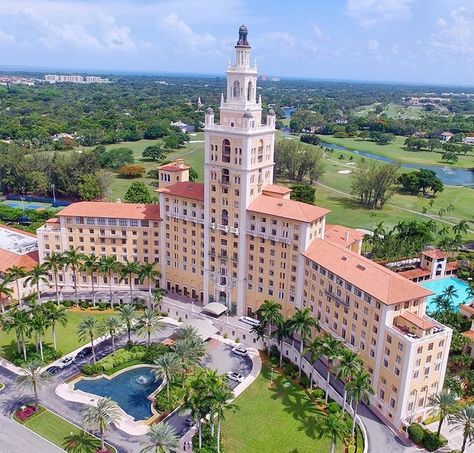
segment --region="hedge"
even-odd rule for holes
[[[117,350],[113,353],[100,360],[95,364],[85,364],[82,368],[82,373],[86,375],[91,375],[98,374],[104,371],[109,371],[126,363],[142,360],[144,361],[147,354],[147,347],[140,345],[134,345],[134,346],[122,348]]]
[[[408,429],[407,429],[409,437],[413,442],[417,444],[421,444],[423,440],[425,435],[425,431],[423,427],[416,423],[412,423],[414,424],[409,425]]]

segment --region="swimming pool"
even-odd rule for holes
[[[32,202],[16,200],[5,200],[0,202],[0,204],[8,206],[14,208],[29,209],[34,210],[45,209],[49,209],[53,208],[52,204],[48,203],[38,202]]]
[[[104,378],[94,379],[81,379],[74,384],[74,389],[97,395],[103,397],[108,397],[115,401],[125,412],[133,417],[136,421],[149,419],[153,414],[151,409],[152,401],[148,399],[149,395],[156,391],[161,384],[162,380],[155,381],[155,376],[152,372],[152,368],[143,366],[122,372],[111,379]]]
[[[467,292],[469,285],[465,282],[455,277],[450,276],[439,279],[423,282],[420,284],[425,288],[436,293],[428,298],[427,311],[433,313],[436,309],[436,305],[433,301],[436,296],[442,294],[447,287],[451,285],[455,287],[457,295],[453,297],[453,302],[455,307],[458,308],[458,306],[469,302],[470,299]]]

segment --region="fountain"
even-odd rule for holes
[[[148,378],[145,376],[141,375],[136,378],[136,382],[139,384],[144,385],[148,383]]]

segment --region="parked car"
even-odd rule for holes
[[[67,357],[62,360],[62,361],[58,363],[58,367],[61,369],[65,368],[73,364],[75,360],[75,358],[73,357]]]
[[[46,372],[47,372],[51,374],[52,375],[56,374],[61,369],[57,366],[52,366],[48,368],[47,367]]]
[[[186,417],[185,422],[187,426],[192,427],[194,424],[193,416],[191,414]]]
[[[77,353],[76,358],[83,358],[89,356],[92,352],[92,347],[89,346],[84,348]]]
[[[258,327],[260,325],[260,321],[256,319],[246,316],[242,316],[238,319],[242,322],[245,323],[254,327]]]
[[[233,353],[238,355],[245,356],[249,353],[248,352],[246,348],[242,345],[235,346],[232,350]]]
[[[236,372],[230,371],[226,373],[228,379],[234,381],[239,382],[239,383],[243,382],[244,378],[241,374],[240,374]]]

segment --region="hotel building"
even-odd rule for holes
[[[170,291],[204,303],[218,301],[226,305],[233,314],[253,316],[265,299],[273,299],[281,304],[285,315],[290,316],[298,309],[306,307],[318,318],[322,329],[343,340],[347,346],[358,352],[371,376],[375,394],[370,404],[376,412],[397,429],[412,421],[419,421],[428,414],[428,396],[442,389],[452,331],[425,315],[426,297],[432,293],[413,282],[361,256],[362,233],[342,226],[327,224],[326,219],[329,210],[290,199],[291,189],[273,184],[275,125],[275,112],[271,109],[263,115],[261,98],[256,94],[257,68],[251,65],[247,29],[242,25],[235,51],[235,63],[227,67],[227,89],[220,102],[220,119],[218,124],[210,107],[205,112],[205,144],[204,183],[189,182],[189,168],[182,160],[159,167],[159,206],[87,202],[70,205],[38,230],[40,257],[75,246],[80,252],[114,256],[119,260],[153,261],[162,275],[160,285]],[[79,284],[88,285],[87,275],[82,275]],[[66,272],[64,284],[71,284],[71,276]],[[114,284],[127,285],[117,279]],[[97,277],[97,284],[106,284]]]

